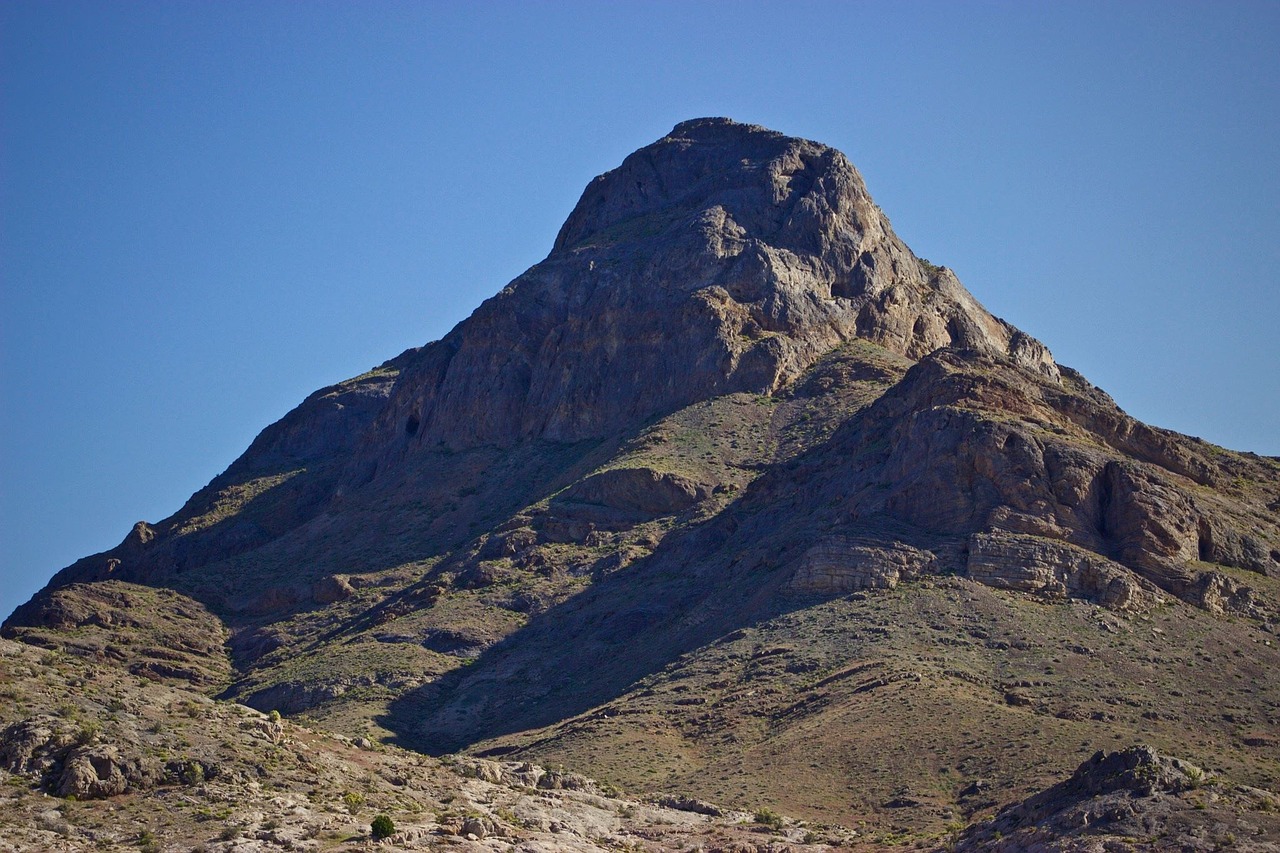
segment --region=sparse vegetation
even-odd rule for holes
[[[91,744],[96,740],[102,727],[96,721],[85,721],[79,725],[75,734],[75,739],[76,743],[83,746]]]
[[[181,776],[182,780],[186,785],[194,786],[204,783],[206,774],[203,765],[196,761],[188,761],[184,763]]]

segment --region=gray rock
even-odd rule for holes
[[[724,119],[687,121],[591,183],[562,229],[550,256],[510,284],[449,335],[414,359],[378,422],[378,444],[388,462],[406,440],[415,447],[509,444],[523,435],[568,442],[597,436],[709,396],[735,391],[770,393],[793,379],[835,345],[859,335],[914,358],[948,345],[999,352],[1051,378],[1058,372],[1045,348],[986,312],[949,271],[922,264],[897,237],[845,156],[826,146]]]
[[[479,818],[470,817],[465,819],[462,823],[460,834],[465,837],[472,836],[476,839],[482,839],[489,835],[489,827],[486,821]]]
[[[75,742],[63,721],[50,715],[38,715],[10,725],[0,732],[0,766],[11,773],[20,774],[44,772]]]
[[[1108,754],[1100,751],[1079,766],[1069,779],[999,811],[994,818],[971,826],[955,846],[956,851],[1077,850],[1083,838],[1105,839],[1109,836],[1164,835],[1156,831],[1179,810],[1194,811],[1189,804],[1165,795],[1177,794],[1202,785],[1208,776],[1199,768],[1179,759],[1162,756],[1149,746],[1137,746]],[[1183,849],[1169,837],[1164,845],[1171,849]]]

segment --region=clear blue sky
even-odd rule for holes
[[[545,253],[586,182],[685,118],[721,114],[829,143],[849,154],[902,237],[921,255],[952,268],[989,309],[1041,339],[1139,418],[1235,448],[1280,453],[1280,3],[1140,2],[547,3],[7,2],[0,4],[0,467],[0,611],[5,614],[73,559],[117,544],[136,520],[166,517],[306,394],[439,336]]]

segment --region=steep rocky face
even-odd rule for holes
[[[1149,741],[1200,762],[1216,755],[1251,785],[1280,777],[1280,760],[1250,746],[1280,739],[1274,634],[1280,630],[1280,463],[1139,424],[1030,337],[989,315],[948,271],[916,258],[898,238],[840,152],[749,125],[706,118],[682,124],[589,185],[549,254],[442,339],[309,397],[169,520],[137,526],[117,549],[78,561],[5,623],[6,636],[161,679],[231,696],[357,735],[388,738],[430,752],[473,750],[571,766],[637,790],[665,789],[749,808],[773,802],[815,818],[940,832],[947,821],[1007,802],[1090,753],[1096,740]],[[965,795],[955,773],[994,775],[981,797]],[[934,753],[903,745],[902,731],[926,733]]]
[[[948,271],[917,260],[869,197],[859,174],[841,153],[825,146],[721,118],[682,122],[667,137],[630,155],[619,168],[593,180],[563,227],[548,258],[511,283],[429,352],[402,381],[380,425],[387,434],[400,431],[417,444],[465,446],[536,436],[565,441],[594,437],[706,397],[738,391],[770,393],[787,384],[834,346],[857,335],[913,358],[951,344],[1009,354],[1046,375],[1056,375],[1052,359],[1043,346],[988,314]]]
[[[1221,609],[1205,598],[1207,590],[1230,588],[1228,609],[1274,611],[1274,605],[1251,601],[1239,579],[1223,571],[1231,567],[1260,575],[1280,576],[1280,522],[1268,508],[1275,498],[1277,464],[1265,458],[1225,454],[1210,445],[1138,423],[1119,410],[1110,399],[1070,370],[1065,382],[1050,382],[999,357],[947,350],[924,359],[859,418],[849,421],[800,473],[808,501],[821,493],[839,497],[845,525],[875,525],[881,517],[941,537],[963,537],[952,570],[1051,595],[1072,592],[1100,600],[1155,603],[1149,592],[1157,588],[1190,602]]]

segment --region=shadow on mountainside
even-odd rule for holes
[[[523,627],[483,651],[471,664],[458,668],[392,702],[380,724],[394,733],[398,744],[435,755],[461,751],[478,742],[563,721],[606,703],[679,658],[736,631],[814,603],[814,595],[794,595],[783,589],[807,546],[833,529],[890,547],[899,542],[946,552],[951,538],[934,536],[881,514],[855,521],[842,516],[838,500],[813,501],[809,491],[823,486],[822,480],[842,442],[835,439],[769,468],[737,499],[712,518],[667,536],[653,553],[603,577],[578,594],[534,617]],[[881,442],[872,455],[885,455],[889,449]],[[857,417],[840,432],[855,430]]]
[[[696,568],[688,556],[707,556],[727,525],[722,521],[682,537],[682,541],[599,581],[576,596],[531,619],[528,625],[485,650],[471,665],[452,670],[438,680],[394,701],[380,724],[395,733],[398,744],[432,754],[455,753],[480,740],[548,725],[581,714],[622,694],[629,686],[684,654],[771,613],[781,574],[768,564],[712,561]]]
[[[716,517],[672,533],[649,555],[541,614],[462,667],[392,703],[383,724],[405,744],[432,753],[452,752],[503,735],[542,727],[596,708],[686,654],[732,632],[812,603],[785,586],[810,552],[833,544],[850,572],[854,563],[875,563],[871,572],[946,574],[967,570],[973,535],[982,547],[999,548],[1005,540],[1047,548],[1049,570],[1067,573],[1079,558],[1093,562],[1070,594],[1099,602],[1157,601],[1167,594],[1207,609],[1229,610],[1261,618],[1268,612],[1264,594],[1239,585],[1219,568],[1246,563],[1218,540],[1260,550],[1272,534],[1229,505],[1218,514],[1192,508],[1190,473],[1221,478],[1216,465],[1268,476],[1255,461],[1235,455],[1218,461],[1194,442],[1137,425],[1093,389],[1072,390],[1027,373],[1007,361],[975,353],[942,351],[918,363],[891,389],[846,420],[826,439],[793,457],[774,462]],[[996,584],[1026,590],[1025,557],[1015,550],[1006,557],[1020,568]],[[1201,560],[1213,557],[1219,569],[1185,559],[1199,532]],[[888,585],[882,578],[850,580],[854,587]],[[818,583],[810,592],[834,598],[840,590]],[[1203,592],[1225,589],[1221,603]]]

